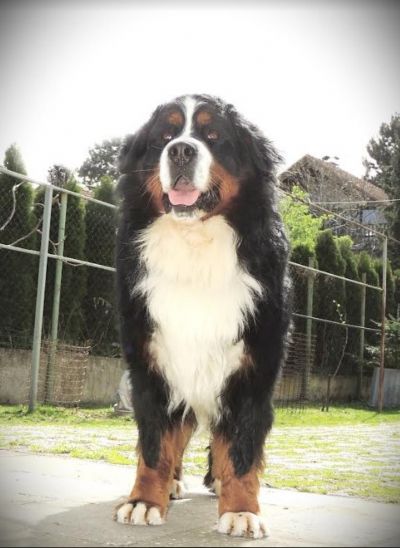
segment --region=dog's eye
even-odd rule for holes
[[[215,141],[219,138],[219,134],[218,133],[216,130],[208,130],[207,135],[207,139],[210,141]]]
[[[173,138],[173,136],[171,132],[164,132],[162,136],[163,141],[165,141],[167,142],[172,140]]]

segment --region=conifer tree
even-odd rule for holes
[[[361,303],[362,291],[361,286],[345,281],[345,306],[347,323],[353,325],[360,325],[361,311]],[[341,255],[345,264],[344,276],[349,279],[360,281],[356,258],[352,250],[352,246],[353,242],[349,236],[344,236],[337,239]],[[348,333],[348,339],[343,369],[348,373],[352,372],[353,366],[356,367],[357,359],[359,354],[360,336],[360,330],[353,328],[349,328]]]
[[[21,346],[30,346],[32,337],[35,302],[35,293],[38,261],[36,257],[22,252],[0,249],[0,344],[9,344]],[[12,244],[18,247],[34,249],[36,237],[35,230],[35,216],[33,210],[33,192],[30,183],[24,182],[12,176],[1,173],[0,178],[0,242],[6,244]],[[5,154],[4,166],[8,169],[18,173],[27,174],[19,151],[16,145],[10,145]]]
[[[64,262],[63,267],[60,300],[59,331],[59,338],[71,344],[78,344],[84,341],[84,323],[83,302],[86,290],[87,267],[70,264]],[[68,199],[65,231],[64,256],[76,259],[85,259],[85,244],[86,240],[84,199],[69,195]],[[43,329],[48,337],[50,333],[53,301],[56,260],[49,257],[47,271]],[[49,180],[58,186],[62,186],[69,190],[79,193],[80,188],[72,173],[61,166],[53,166],[49,171]],[[49,253],[58,255],[58,233],[61,197],[59,192],[54,192],[52,207]],[[44,199],[44,192],[41,188],[38,192],[36,202],[43,203]],[[53,175],[58,172],[57,176]]]
[[[366,316],[365,323],[366,327],[377,329],[378,328],[378,324],[381,320],[381,293],[371,288],[366,288]],[[360,253],[358,263],[358,272],[361,279],[362,272],[366,274],[366,283],[370,285],[379,287],[379,276],[374,267],[373,258],[366,252],[364,251]],[[365,340],[372,344],[377,344],[379,339],[378,335],[371,332],[366,332]]]
[[[109,354],[115,353],[118,343],[114,298],[114,276],[112,272],[89,266],[87,289],[85,300],[86,337],[91,343],[94,353]],[[86,257],[89,262],[109,266],[114,266],[115,232],[115,210],[93,202],[88,202],[86,208]],[[114,187],[111,177],[105,176],[100,179],[100,184],[95,189],[93,197],[101,201],[114,204]]]
[[[344,281],[320,274],[316,277],[315,307],[316,315],[321,318],[327,319],[342,323],[346,321],[345,292]],[[346,333],[345,328],[327,323],[318,323],[316,331],[317,335],[316,352],[316,366],[325,371],[332,374],[336,369],[346,344]],[[341,255],[339,247],[330,229],[321,231],[318,235],[315,251],[319,269],[336,275],[343,276],[345,272],[345,262]]]
[[[388,252],[394,268],[400,268],[400,113],[396,113],[391,118],[390,123],[383,123],[380,128],[378,139],[370,139],[367,149],[370,159],[364,162],[367,169],[366,178],[386,191],[389,197],[392,201],[385,208],[385,215],[389,222],[389,234],[398,241],[389,240],[388,245]]]

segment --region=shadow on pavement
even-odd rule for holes
[[[133,526],[119,524],[112,520],[112,512],[118,500],[102,503],[93,503],[71,509],[67,511],[47,517],[31,530],[30,538],[24,539],[24,544],[31,546],[182,546],[246,546],[250,544],[254,546],[273,546],[274,544],[267,539],[256,541],[249,539],[228,537],[213,531],[217,515],[217,500],[213,495],[195,494],[187,494],[187,498],[171,503],[166,524],[162,526]]]

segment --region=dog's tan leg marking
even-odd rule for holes
[[[168,506],[170,494],[174,495],[178,498],[183,495],[181,482],[182,458],[184,450],[192,432],[192,428],[185,424],[166,432],[161,441],[159,461],[156,468],[151,468],[146,465],[139,449],[139,458],[135,484],[128,498],[115,508],[114,519],[120,523],[128,523],[134,525],[160,525],[164,523]]]
[[[218,532],[236,536],[248,536],[254,538],[262,538],[269,535],[265,521],[261,516],[258,500],[259,484],[256,466],[252,467],[247,473],[240,477],[235,474],[234,467],[229,454],[230,445],[220,437],[214,437],[212,444],[212,455],[213,459],[212,474],[216,482],[220,483],[219,506],[219,519],[217,527]]]

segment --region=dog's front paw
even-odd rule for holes
[[[151,506],[144,502],[139,501],[134,503],[129,502],[125,502],[115,509],[114,515],[114,519],[119,523],[135,525],[162,525],[165,521],[162,516],[160,510],[157,506]]]
[[[269,532],[264,519],[260,516],[250,512],[225,512],[219,519],[217,529],[218,533],[228,534],[232,536],[245,537],[250,537],[255,539],[259,539],[268,536]]]

